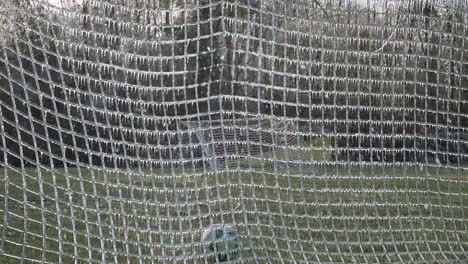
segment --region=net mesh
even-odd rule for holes
[[[0,263],[88,263],[212,263],[214,253],[201,236],[218,236],[209,227],[228,225],[242,243],[242,254],[228,256],[225,261],[255,263],[430,263],[465,263],[468,259],[468,2],[463,0],[147,0],[0,0],[0,204]]]

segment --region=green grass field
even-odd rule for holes
[[[319,165],[312,167],[270,167],[268,172],[232,170],[220,173],[187,172],[183,174],[181,168],[172,176],[169,169],[122,172],[107,172],[103,170],[83,168],[56,169],[52,171],[46,168],[0,168],[1,255],[0,263],[19,263],[22,257],[25,264],[35,261],[72,263],[98,262],[139,263],[139,261],[164,263],[174,259],[180,262],[201,263],[199,241],[204,228],[217,223],[232,223],[238,226],[244,248],[242,259],[248,262],[277,262],[281,259],[300,262],[366,262],[376,263],[398,262],[402,263],[417,262],[462,263],[468,261],[468,168],[361,164],[363,165]]]

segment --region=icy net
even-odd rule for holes
[[[210,263],[218,261],[245,263],[468,263],[468,0],[79,0],[0,0],[0,263]]]

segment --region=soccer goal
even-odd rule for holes
[[[468,263],[468,0],[0,0],[0,263]]]
[[[191,160],[193,154],[202,162],[199,166],[204,168],[206,172],[221,172],[225,170],[244,171],[271,171],[274,165],[280,163],[285,157],[290,149],[297,148],[289,152],[292,154],[304,148],[303,155],[307,146],[304,145],[304,135],[299,133],[298,123],[291,120],[282,120],[278,118],[255,118],[251,117],[241,118],[225,118],[219,119],[215,119],[191,121],[180,121],[180,131],[187,131],[187,135],[192,135],[184,140],[183,145],[187,145],[192,144],[192,151],[188,151],[186,157]],[[297,161],[302,160],[296,155],[290,159],[297,158]]]

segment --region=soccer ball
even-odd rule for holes
[[[207,256],[208,261],[211,263],[215,263],[231,261],[237,259],[240,255],[242,251],[242,244],[238,234],[237,228],[233,225],[223,224],[217,224],[212,226],[205,230],[202,237],[202,243],[204,250],[204,252]]]

